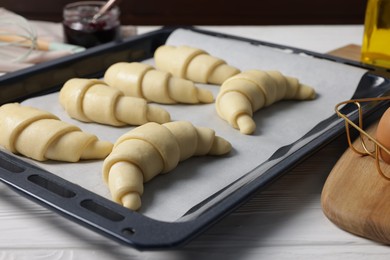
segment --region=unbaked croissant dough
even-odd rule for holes
[[[166,123],[170,121],[170,114],[165,110],[155,105],[149,105],[145,99],[134,97],[127,97],[119,90],[108,86],[102,81],[95,79],[88,79],[74,78],[67,81],[61,89],[59,97],[60,103],[71,117],[86,122],[94,122],[116,126],[120,126],[128,124],[133,125],[141,125],[148,122]]]
[[[253,113],[263,107],[268,106],[282,99],[310,100],[315,98],[316,94],[313,88],[302,84],[295,78],[282,75],[279,71],[273,71],[249,70],[236,75],[225,81],[221,87],[216,100],[216,108],[218,115],[235,128],[239,129],[242,134],[250,134],[254,132],[256,125],[252,118]]]
[[[186,46],[179,46],[161,45],[155,52],[154,57],[157,69],[166,71],[171,73],[175,76],[187,79],[195,82],[204,83],[208,83],[220,85],[228,78],[240,72],[238,69],[227,64],[224,60],[210,55],[203,50],[197,48]]]
[[[78,127],[62,121],[54,115],[48,112],[31,107],[23,106],[18,103],[9,103],[0,107],[0,145],[13,153],[18,153],[39,161],[43,161],[48,159],[71,162],[75,162],[81,159],[103,159],[112,151],[113,144],[105,141],[101,141],[94,135],[83,132]]]
[[[153,102],[166,104],[183,103],[193,104],[200,103],[210,103],[214,101],[214,98],[211,92],[206,89],[196,87],[193,82],[185,79],[174,77],[169,73],[156,70],[151,66],[146,64],[135,62],[128,63],[124,62],[120,62],[110,66],[105,73],[104,80],[107,84],[120,90],[127,96],[141,97]]]
[[[216,136],[214,130],[209,128],[193,126],[190,122],[184,121],[176,121],[160,125],[156,123],[148,123],[134,129],[125,134],[118,139],[111,154],[104,160],[103,169],[103,177],[108,186],[114,201],[118,202],[128,208],[136,210],[141,206],[141,201],[140,197],[143,192],[143,183],[148,181],[160,173],[167,173],[176,167],[178,163],[192,156],[207,155],[220,155],[228,153],[231,149],[231,144],[223,138]]]

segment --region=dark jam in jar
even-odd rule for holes
[[[105,4],[105,2],[95,1],[86,1],[84,2],[78,2],[66,5],[63,14],[63,20],[64,36],[67,43],[86,47],[87,48],[112,41],[120,37],[119,9],[115,6],[97,20],[93,21],[93,17],[99,10],[101,6]]]

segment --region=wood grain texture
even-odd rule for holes
[[[328,54],[338,57],[344,58],[352,60],[359,61],[361,57],[361,46],[356,44],[348,44],[348,45],[340,47],[340,48],[333,50],[327,53]]]
[[[389,181],[383,178],[378,172],[375,165],[375,159],[369,156],[360,156],[351,149],[347,149],[335,166],[331,172],[324,186],[322,194],[322,204],[323,210],[327,217],[334,223],[341,228],[355,234],[386,244],[390,244],[390,205],[388,199],[390,195]],[[377,124],[375,124],[366,130],[374,137]],[[382,163],[382,170],[386,173],[390,173],[390,165]],[[354,140],[354,146],[362,150],[359,139]]]

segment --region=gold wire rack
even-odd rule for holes
[[[389,101],[390,97],[378,97],[374,98],[354,99],[350,100],[341,102],[336,105],[335,108],[337,115],[345,120],[345,126],[348,143],[351,150],[358,154],[362,156],[369,156],[375,159],[376,168],[379,174],[385,179],[390,181],[390,176],[384,173],[382,169],[381,164],[380,153],[384,152],[390,155],[390,150],[382,144],[371,135],[366,132],[363,128],[363,113],[361,103],[370,102]],[[344,114],[340,112],[340,107],[341,107],[347,104],[352,104],[356,105],[358,112],[358,126]],[[356,148],[353,143],[351,137],[350,128],[351,126],[359,131],[359,135],[360,143],[363,149],[363,150]],[[369,149],[367,144],[367,140],[373,144],[373,148]]]

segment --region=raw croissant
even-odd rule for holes
[[[146,64],[135,62],[130,63],[120,62],[109,67],[105,73],[104,79],[107,84],[120,90],[127,96],[141,97],[149,101],[166,104],[183,103],[193,104],[198,103],[210,103],[215,99],[210,91],[196,87],[192,81],[174,77],[169,73],[156,70],[151,66]]]
[[[161,123],[170,122],[170,116],[167,111],[157,106],[149,105],[145,99],[134,97],[127,97],[120,91],[107,85],[102,81],[95,79],[88,79],[74,78],[67,81],[61,89],[59,97],[60,103],[71,117],[86,122],[94,122],[116,126],[120,126],[128,124],[133,125],[141,125],[151,121]]]
[[[254,132],[256,125],[252,118],[253,113],[263,107],[268,106],[282,99],[310,100],[315,98],[316,94],[313,88],[299,83],[298,79],[286,76],[277,71],[269,71],[251,70],[235,75],[224,82],[216,99],[216,108],[218,115],[235,128],[239,129],[242,134],[250,134]]]
[[[120,137],[115,144],[112,153],[104,160],[103,169],[103,177],[108,185],[114,201],[118,202],[128,208],[136,210],[141,206],[141,201],[140,197],[143,192],[143,183],[148,181],[160,173],[167,173],[176,167],[178,163],[192,156],[207,155],[220,155],[228,153],[231,149],[231,144],[223,138],[216,136],[214,130],[209,128],[193,126],[190,122],[184,121],[176,121],[167,123],[160,125],[156,123],[148,123],[136,128]]]
[[[157,69],[166,71],[171,73],[175,76],[187,79],[195,82],[204,83],[208,83],[220,85],[228,78],[240,72],[237,68],[227,65],[225,61],[216,57],[210,55],[203,50],[187,46],[178,46],[178,47],[167,45],[161,45],[155,52],[154,57]]]
[[[54,115],[48,112],[31,107],[26,106],[22,106],[18,103],[11,103],[0,106],[0,144],[13,153],[18,153],[39,161],[43,161],[48,159],[71,162],[75,162],[81,159],[103,159],[112,151],[113,143],[98,140],[97,136],[83,132],[78,127],[62,121]]]

